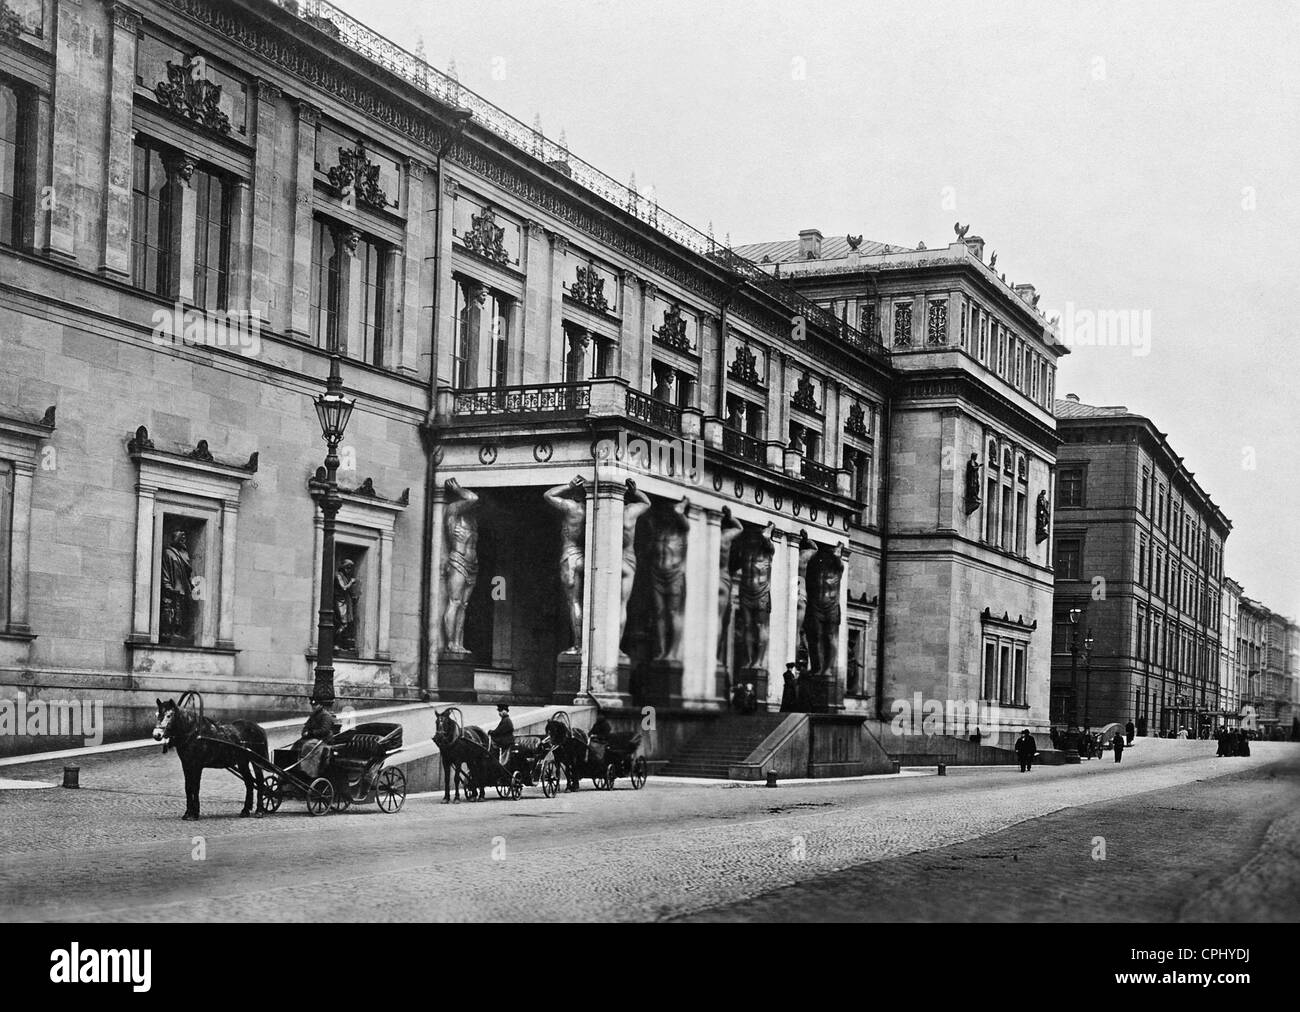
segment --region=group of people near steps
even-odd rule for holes
[[[1222,757],[1243,756],[1250,757],[1249,734],[1244,730],[1223,728],[1217,734],[1218,746],[1217,756]]]

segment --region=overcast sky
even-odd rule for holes
[[[1056,389],[1095,404],[1121,404],[1152,418],[1234,525],[1226,548],[1227,570],[1253,598],[1292,616],[1300,614],[1297,451],[1300,234],[1300,5],[1293,3],[994,3],[665,0],[609,3],[592,0],[342,0],[342,8],[409,49],[422,39],[428,60],[444,71],[453,58],[460,81],[530,125],[538,113],[548,137],[565,130],[571,151],[624,182],[634,173],[642,193],[653,183],[661,206],[736,243],[792,237],[803,227],[903,244],[946,245],[956,218],[984,237],[1010,281],[1037,284],[1047,313],[1116,310],[1150,311],[1150,353],[1131,347],[1078,347],[1062,361]]]

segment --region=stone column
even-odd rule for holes
[[[111,0],[106,3],[109,23],[107,53],[107,109],[105,126],[104,173],[101,225],[102,254],[98,268],[101,275],[114,280],[128,281],[131,275],[133,144],[131,128],[134,96],[137,33],[141,22],[140,15],[129,7]]]
[[[590,588],[590,620],[586,624],[592,636],[589,690],[594,695],[612,698],[627,687],[619,685],[622,565],[625,482],[617,477],[617,468],[601,462],[594,495],[588,497],[595,500],[596,529],[592,539],[594,556],[589,554],[587,583]]]
[[[274,217],[276,177],[275,169],[276,125],[277,106],[282,93],[277,85],[259,78],[256,82],[253,115],[253,137],[256,147],[253,164],[250,211],[247,218],[248,233],[245,237],[249,251],[249,309],[256,313],[274,329],[286,330],[285,307],[277,305],[273,316],[272,266],[274,257],[272,243],[277,223]]]
[[[432,531],[431,542],[426,548],[430,555],[430,580],[428,590],[428,618],[427,637],[431,652],[430,665],[430,691],[437,688],[436,672],[437,655],[446,645],[443,629],[443,600],[444,588],[442,570],[445,553],[444,514],[446,493],[441,481],[435,481],[432,490]]]
[[[768,662],[768,683],[767,702],[779,705],[784,682],[780,674],[784,671],[785,664],[794,659],[798,642],[796,625],[797,619],[798,535],[776,530],[772,536],[774,551],[771,584],[772,605]]]
[[[437,379],[449,386],[453,381],[452,371],[453,351],[456,328],[456,281],[452,272],[452,231],[456,195],[458,187],[456,180],[444,174],[443,178],[436,183],[442,187],[440,198],[441,206],[437,232],[430,244],[430,257],[437,256],[433,284],[436,293],[431,296],[430,315],[435,301],[438,308],[438,318],[430,320],[433,339],[430,370]]]
[[[524,226],[524,251],[523,261],[526,273],[524,301],[517,311],[521,318],[520,340],[517,353],[519,357],[519,372],[512,375],[512,383],[542,382],[547,378],[549,365],[548,356],[550,336],[550,295],[551,291],[549,253],[546,232],[541,224],[530,219]]]
[[[167,260],[168,274],[166,292],[169,296],[187,304],[193,304],[194,283],[196,215],[196,198],[190,183],[197,164],[195,155],[173,149],[163,159],[166,176],[166,197],[171,209],[168,219],[169,231],[167,238],[171,252]]]
[[[566,370],[568,351],[568,344],[563,327],[563,290],[568,242],[567,238],[557,233],[548,233],[551,241],[551,249],[549,285],[549,309],[545,350],[545,383],[561,383],[566,381]]]
[[[88,93],[81,79],[85,64],[90,57],[91,39],[97,37],[91,25],[85,23],[85,14],[80,0],[54,0],[57,4],[55,51],[52,99],[52,150],[50,184],[54,199],[50,206],[46,255],[67,262],[76,262],[78,193],[81,185],[78,177],[82,114],[92,123],[103,122],[105,98]]]
[[[506,385],[516,385],[525,383],[525,362],[522,345],[524,313],[523,304],[516,298],[499,295],[506,307],[507,347],[506,370]]]
[[[626,376],[632,367],[642,356],[641,322],[646,314],[640,295],[641,289],[640,278],[628,271],[619,271],[619,288],[620,331],[614,358],[611,364],[612,376]]]
[[[227,310],[246,311],[250,309],[250,246],[252,227],[251,188],[245,180],[238,180],[232,188],[230,208],[230,244],[228,273]]]
[[[152,608],[152,591],[154,578],[153,559],[154,517],[157,488],[137,483],[137,515],[134,600],[132,632],[132,640],[147,641],[151,638]]]
[[[417,375],[421,324],[421,282],[426,245],[433,245],[425,233],[425,180],[429,169],[422,162],[412,159],[406,162],[406,223],[403,253],[394,256],[393,271],[396,280],[400,268],[401,284],[392,286],[397,313],[393,319],[401,325],[395,329],[391,363],[399,373],[410,376]]]
[[[40,89],[35,95],[36,115],[34,126],[36,137],[35,151],[29,153],[34,178],[41,192],[52,182],[50,151],[53,130],[52,126],[53,106],[49,92]],[[48,250],[51,220],[51,201],[42,193],[37,200],[25,229],[33,250]]]
[[[30,516],[34,471],[34,465],[15,460],[12,464],[12,487],[13,491],[9,573],[0,575],[10,579],[8,629],[13,632],[24,633],[29,631],[29,604]],[[0,632],[5,628],[0,615]]]
[[[310,309],[312,254],[316,130],[320,113],[319,109],[309,103],[301,101],[297,104],[297,138],[294,173],[294,207],[291,238],[292,262],[290,266],[290,311],[287,331],[289,336],[304,340],[310,340]],[[340,309],[347,305],[341,298]]]
[[[657,287],[652,281],[644,280],[641,284],[640,315],[640,324],[636,350],[629,349],[628,371],[626,374],[632,388],[638,390],[647,390],[647,379],[651,379],[651,356],[650,351],[653,347],[653,338],[658,292]]]
[[[720,535],[721,513],[717,511],[692,507],[689,517],[686,602],[684,620],[684,661],[683,696],[687,706],[705,707],[716,702],[716,650],[719,631],[718,607]]]
[[[338,273],[338,310],[336,316],[335,348],[343,355],[360,359],[363,354],[361,327],[362,303],[364,291],[360,259],[355,255],[360,239],[360,232],[352,228],[341,228],[336,231],[336,254],[339,258]]]
[[[234,585],[238,505],[237,501],[223,500],[221,507],[222,538],[221,542],[219,599],[220,603],[216,641],[218,647],[233,647],[234,633],[235,593]]]
[[[495,337],[495,317],[489,297],[494,293],[484,285],[476,285],[474,298],[478,307],[475,334],[476,355],[473,374],[473,385],[479,387],[490,387],[492,383],[492,361]]]
[[[393,537],[392,531],[381,531],[379,545],[378,610],[376,646],[376,656],[380,659],[387,659],[389,655],[389,647],[391,616]]]

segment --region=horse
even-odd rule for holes
[[[444,803],[450,803],[453,771],[455,776],[456,801],[460,801],[460,786],[464,782],[466,800],[481,800],[491,779],[485,763],[492,762],[489,749],[489,737],[486,731],[476,726],[463,727],[453,714],[464,719],[457,707],[450,707],[442,712],[435,712],[436,724],[433,741],[438,746],[444,773]]]
[[[263,727],[251,721],[237,719],[225,724],[202,715],[202,700],[197,693],[186,692],[180,702],[156,699],[157,722],[153,732],[154,741],[162,742],[164,754],[173,744],[181,761],[185,782],[186,806],[182,820],[191,821],[200,819],[200,784],[203,768],[231,769],[237,772],[246,785],[246,797],[240,817],[252,815],[252,796],[255,785],[258,793],[256,816],[261,817],[265,812],[263,771],[234,746],[243,746],[270,762],[268,739]],[[200,711],[196,714],[184,705],[191,698],[198,699]]]
[[[553,717],[545,724],[545,734],[553,746],[556,757],[565,773],[567,791],[578,790],[580,774],[589,757],[589,742],[587,734],[580,729],[574,729],[564,720]]]

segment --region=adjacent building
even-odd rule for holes
[[[1052,673],[1053,721],[1098,727],[1133,720],[1140,734],[1207,731],[1220,707],[1224,584],[1223,549],[1232,525],[1152,421],[1123,407],[1088,405],[1071,394],[1055,403],[1061,442],[1056,478],[1054,562],[1056,583]],[[1245,623],[1246,601],[1242,599],[1240,623]]]

